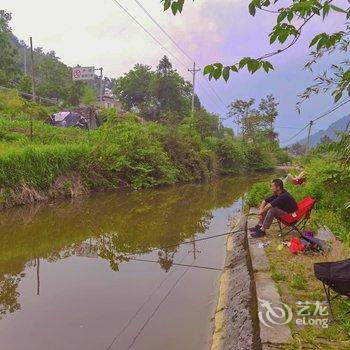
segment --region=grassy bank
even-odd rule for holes
[[[25,102],[18,97],[11,95],[0,98],[0,179],[1,199],[2,205],[20,204],[60,196],[72,196],[93,190],[125,187],[133,189],[173,184],[177,182],[206,181],[221,175],[236,174],[251,171],[270,169],[286,156],[274,142],[267,142],[265,147],[252,143],[246,143],[231,134],[211,115],[201,114],[183,119],[180,123],[174,124],[155,122],[147,122],[132,114],[117,116],[114,110],[104,111],[103,116],[104,123],[100,128],[90,131],[73,128],[59,128],[48,125],[43,121],[49,112],[42,107]],[[33,125],[33,136],[30,138],[30,114],[35,114]],[[275,157],[271,157],[271,151],[275,153]]]
[[[275,227],[271,228],[265,240],[271,242],[266,251],[270,262],[271,276],[277,284],[282,300],[292,307],[296,316],[298,311],[297,301],[310,302],[312,306],[319,301],[325,300],[325,296],[322,283],[315,278],[313,266],[316,262],[337,261],[349,259],[350,227],[350,219],[349,204],[350,198],[349,141],[349,135],[343,135],[340,141],[326,146],[322,146],[315,150],[302,160],[307,174],[307,182],[300,186],[287,185],[287,189],[298,200],[310,195],[316,198],[317,203],[307,227],[315,232],[322,226],[328,226],[338,239],[332,245],[332,252],[325,254],[306,254],[292,255],[286,247],[280,248],[281,240]],[[349,311],[349,304],[346,299],[338,298],[332,302],[338,321],[330,324],[328,328],[312,325],[296,326],[295,322],[290,324],[294,341],[285,349],[350,349],[350,327],[349,318],[343,315]],[[247,198],[249,206],[258,206],[260,202],[270,194],[270,182],[261,182],[255,184],[248,194]],[[284,237],[286,242],[291,236]]]

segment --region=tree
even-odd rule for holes
[[[277,115],[278,117],[278,112],[277,108],[279,104],[280,103],[277,103],[273,95],[267,95],[267,97],[262,99],[259,105],[259,107],[260,113],[263,118],[264,122],[268,126],[269,126],[272,131],[273,129],[273,123],[275,122]]]
[[[141,114],[146,114],[154,106],[154,102],[149,88],[152,80],[155,74],[148,65],[136,64],[133,69],[115,81],[115,85],[114,92],[118,97],[124,108],[127,111],[134,109],[138,110]]]
[[[72,83],[71,75],[71,71],[66,65],[59,61],[57,57],[56,57],[52,52],[42,56],[39,62],[36,67],[38,79],[37,86],[37,91],[39,95],[48,97],[53,98],[60,98],[68,101],[69,95],[70,87]]]
[[[167,56],[165,55],[159,63],[157,67],[157,73],[162,74],[160,75],[165,76],[172,72],[173,72],[172,65],[172,64],[169,60]]]
[[[165,55],[159,63],[156,71],[154,71],[148,66],[140,64],[135,65],[134,68],[115,81],[115,85],[114,92],[118,97],[126,111],[137,111],[143,119],[167,122],[173,121],[179,122],[186,117],[190,109],[192,92],[192,87],[190,83],[186,81],[172,68],[172,64]],[[200,108],[200,103],[198,97],[194,100],[196,108]]]
[[[328,135],[324,135],[320,140],[320,144],[329,144],[333,141],[332,140]]]
[[[291,152],[293,154],[299,156],[305,154],[306,149],[306,145],[305,144],[303,145],[298,142],[294,144],[288,147],[287,146],[287,150]]]
[[[263,141],[268,140],[272,142],[276,141],[277,135],[274,131],[273,124],[278,114],[277,108],[278,104],[272,95],[269,95],[260,101],[258,108],[254,108],[255,102],[254,98],[247,101],[241,100],[236,100],[231,103],[229,107],[228,118],[234,118],[235,122],[241,129],[243,140],[256,142],[260,139]]]
[[[93,105],[94,102],[96,102],[96,94],[92,87],[90,85],[86,84],[84,87],[83,91],[82,102],[85,106],[89,106]]]
[[[4,11],[5,10],[0,10],[0,85],[11,86],[14,84],[15,80],[19,73],[19,72],[16,66],[16,51],[13,47],[10,40],[10,36],[11,31],[9,25],[11,18],[11,14]]]
[[[343,23],[344,29],[336,32],[330,33],[321,32],[314,37],[310,42],[309,54],[311,55],[311,61],[306,65],[310,67],[325,55],[335,54],[335,58],[338,52],[347,52],[349,45],[350,29],[347,21],[350,17],[350,8],[345,9],[334,4],[332,0],[289,0],[282,3],[278,0],[274,1],[264,0],[252,0],[249,4],[248,9],[250,14],[254,16],[259,12],[264,13],[268,12],[268,16],[275,15],[276,23],[269,34],[270,44],[279,43],[280,47],[273,51],[263,54],[259,57],[245,57],[229,65],[224,65],[220,63],[209,64],[204,70],[204,74],[208,75],[210,79],[218,79],[222,77],[227,81],[230,77],[230,73],[236,73],[241,70],[246,69],[252,74],[262,69],[268,72],[274,68],[269,59],[288,50],[296,44],[302,37],[304,28],[319,19],[323,20],[331,14],[339,14],[343,16],[338,23]],[[330,90],[336,102],[340,100],[344,93],[350,95],[350,60],[344,60],[338,63],[331,61],[331,66],[330,75],[318,76],[316,84],[308,89],[301,96],[302,100],[308,98],[315,93],[326,92]],[[174,15],[182,12],[186,0],[162,0],[164,11],[171,9]],[[320,26],[317,21],[314,26]]]
[[[228,117],[234,119],[235,124],[236,124],[238,129],[241,128],[241,131],[244,139],[244,135],[246,127],[242,127],[248,117],[252,115],[257,114],[257,111],[252,107],[255,103],[255,99],[251,98],[251,99],[247,101],[241,100],[236,100],[232,102],[231,103],[229,107]]]
[[[192,88],[190,83],[186,82],[176,71],[172,69],[172,65],[166,56],[164,56],[157,67],[157,71],[153,78],[150,88],[152,94],[157,102],[158,110],[158,117],[160,117],[162,113],[169,111],[176,112],[183,114],[190,108]]]

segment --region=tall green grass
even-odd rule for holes
[[[39,189],[48,189],[58,176],[72,170],[79,170],[90,151],[89,145],[84,144],[78,144],[74,145],[32,145],[19,149],[11,149],[0,154],[0,186],[6,189],[11,189],[23,183],[29,184]]]

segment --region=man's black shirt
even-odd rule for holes
[[[276,207],[288,213],[292,213],[296,212],[298,208],[297,204],[295,200],[290,194],[290,193],[284,190],[280,195],[274,195],[265,199],[265,203],[270,203],[272,207]]]

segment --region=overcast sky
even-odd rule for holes
[[[192,78],[185,68],[192,64],[151,21],[136,4],[134,0],[117,0],[124,6],[178,59],[171,56],[151,38],[118,7],[114,0],[87,1],[83,0],[62,0],[58,1],[42,0],[1,0],[1,8],[13,14],[11,26],[15,35],[28,43],[31,35],[36,47],[43,47],[44,51],[54,50],[64,63],[73,66],[77,64],[103,66],[107,77],[117,77],[126,72],[137,63],[143,63],[155,67],[162,56],[167,53],[175,68],[188,80]],[[274,16],[268,13],[260,13],[254,18],[249,15],[247,10],[248,0],[204,0],[188,1],[183,14],[175,17],[168,13],[163,13],[160,0],[139,0],[164,28],[200,67],[219,61],[227,64],[234,63],[240,58],[246,56],[258,56],[271,50],[267,37],[274,23]],[[232,76],[228,84],[222,81],[210,82],[222,99],[215,96],[203,78],[199,76],[198,94],[202,102],[208,110],[224,116],[226,112],[226,106],[233,100],[238,98],[247,99],[251,97],[258,99],[272,93],[280,102],[277,126],[302,127],[310,120],[329,109],[333,102],[331,97],[326,95],[313,98],[303,105],[302,114],[298,115],[295,108],[298,93],[313,82],[314,74],[302,69],[306,60],[310,38],[320,31],[334,32],[340,23],[339,16],[333,16],[322,23],[317,21],[305,28],[305,36],[297,45],[285,53],[272,59],[276,71],[269,74],[259,73],[252,76],[246,73]],[[315,131],[326,127],[337,119],[350,113],[347,105],[315,125]],[[280,128],[278,132],[282,141],[293,135],[297,130]],[[329,63],[326,58],[314,73],[321,72]],[[338,4],[346,4],[346,0],[339,0]],[[227,122],[227,126],[233,125]]]

